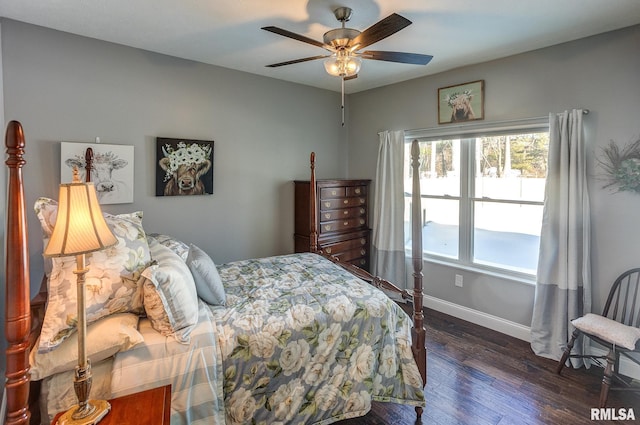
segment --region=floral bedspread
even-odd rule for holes
[[[417,406],[425,406],[422,381],[411,351],[411,320],[403,310],[379,290],[362,281],[320,256],[307,253],[241,261],[220,265],[218,269],[227,293],[227,308],[211,307],[222,356],[226,423],[231,424],[325,424],[366,414],[370,409],[372,400],[393,402]]]

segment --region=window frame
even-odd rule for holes
[[[459,196],[437,195],[421,195],[421,199],[457,199],[459,203],[458,242],[458,259],[422,252],[423,260],[490,275],[535,285],[536,275],[520,271],[473,262],[473,255],[475,222],[475,214],[474,207],[476,202],[495,202],[503,204],[508,203],[530,205],[540,205],[544,202],[524,200],[495,199],[483,197],[475,198],[475,184],[472,180],[475,175],[475,161],[470,159],[475,157],[475,143],[469,143],[464,140],[480,137],[542,132],[549,133],[549,117],[539,117],[514,120],[491,122],[476,122],[451,126],[405,131],[404,144],[410,144],[414,139],[423,142],[460,139],[460,189]]]

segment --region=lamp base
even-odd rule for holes
[[[75,418],[73,417],[79,408],[79,405],[76,405],[63,414],[58,420],[57,425],[95,425],[109,413],[111,406],[106,400],[88,400],[87,406],[89,413],[80,418]]]

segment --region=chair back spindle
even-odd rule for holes
[[[629,326],[640,327],[640,268],[635,268],[627,271],[618,277],[614,283],[605,304],[603,315],[611,319]]]

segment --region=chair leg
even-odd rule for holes
[[[416,406],[415,408],[417,419],[420,419],[422,415],[423,412],[423,408],[419,406]]]
[[[606,358],[607,362],[604,373],[601,389],[599,404],[599,407],[605,408],[608,399],[608,395],[610,387],[611,387],[615,357],[613,350],[609,350]]]
[[[580,330],[576,329],[573,332],[571,337],[568,343],[558,364],[556,372],[559,376],[566,362],[570,355],[570,353],[574,345],[575,341],[578,338]]]

